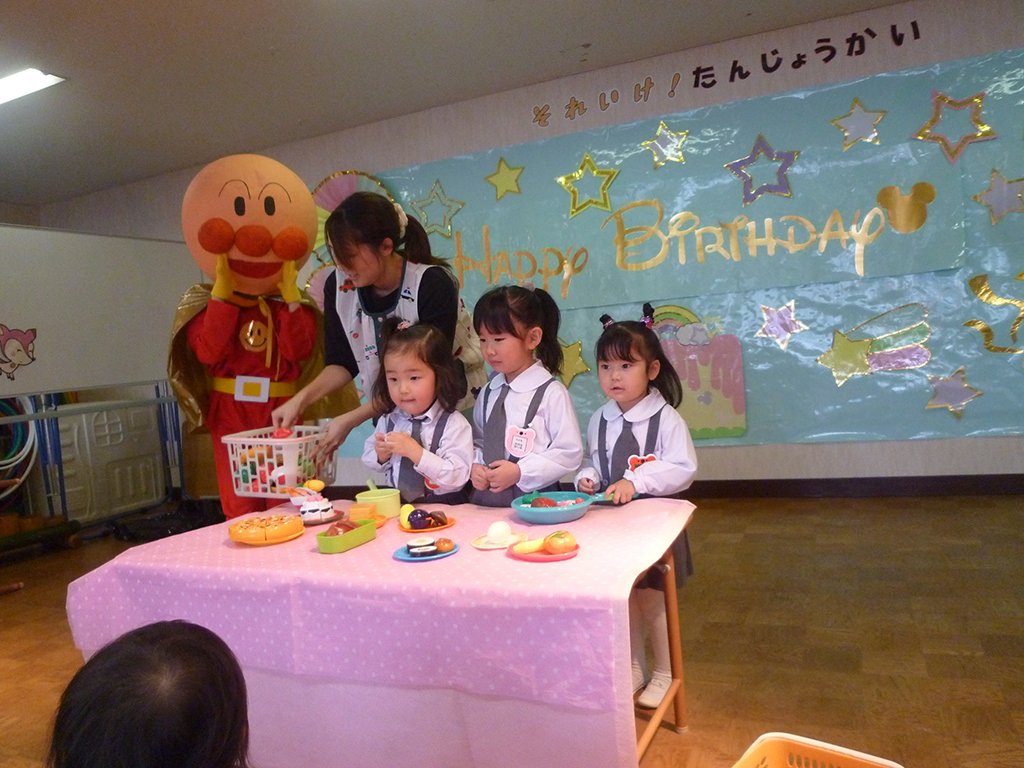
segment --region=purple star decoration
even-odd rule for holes
[[[743,181],[743,204],[748,205],[766,193],[789,197],[793,195],[786,174],[800,154],[798,150],[776,152],[763,137],[759,134],[749,155],[726,164],[726,168]],[[780,163],[774,184],[768,183],[754,187],[754,180],[746,169],[756,163],[761,154],[771,161]]]

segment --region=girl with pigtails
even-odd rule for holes
[[[610,400],[591,417],[587,432],[588,459],[576,475],[576,489],[587,494],[603,491],[614,504],[623,504],[642,496],[672,496],[691,486],[697,470],[697,459],[688,427],[676,409],[683,399],[680,378],[665,355],[653,327],[653,306],[644,304],[642,320],[616,322],[606,314],[600,318],[604,328],[596,344],[599,385]],[[638,579],[629,601],[633,684],[640,707],[655,708],[664,698],[672,679],[670,663],[662,574],[652,569]],[[685,530],[673,546],[677,585],[693,570]],[[653,665],[648,673],[646,644],[651,644]]]
[[[486,506],[507,507],[515,497],[530,492],[556,489],[560,478],[578,469],[582,456],[582,442],[575,410],[566,388],[559,378],[564,356],[557,337],[561,314],[553,298],[543,289],[510,285],[493,288],[481,296],[474,308],[473,318],[484,359],[495,373],[478,397],[473,411],[475,457],[470,476],[472,503]]]
[[[398,489],[404,503],[464,504],[474,450],[472,428],[465,416],[455,408],[466,389],[448,341],[438,329],[430,325],[389,318],[384,324],[382,335],[382,366],[372,392],[374,405],[383,415],[364,445],[363,462],[370,469],[383,472],[389,485]]]

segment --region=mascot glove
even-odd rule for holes
[[[287,260],[282,263],[282,280],[277,284],[283,301],[288,304],[300,302],[301,298],[300,292],[297,286],[297,278],[298,272],[293,261]]]
[[[230,300],[233,296],[236,286],[233,274],[230,267],[227,254],[222,254],[218,256],[215,275],[215,281],[210,294],[214,297],[226,301]]]

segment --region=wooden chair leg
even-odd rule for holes
[[[654,710],[637,743],[637,760],[641,759],[652,741],[670,706],[674,706],[676,732],[681,733],[687,729],[683,666],[676,586],[674,569],[675,565],[672,551],[670,547],[655,566],[663,573],[672,680],[668,692],[658,707]]]

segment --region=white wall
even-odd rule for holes
[[[281,160],[302,176],[311,187],[335,170],[353,169],[371,172],[421,163],[478,150],[536,140],[564,133],[692,109],[700,106],[809,87],[1023,46],[1022,0],[921,0],[863,13],[600,70],[277,147],[239,147],[237,151],[259,151]],[[700,448],[701,479],[732,479],[1024,473],[1024,438],[971,439],[958,440]],[[40,209],[42,225],[85,232],[180,240],[180,200],[196,169],[192,168]],[[688,88],[694,66],[713,63],[723,81],[733,59],[758,62],[762,52],[809,50],[819,38],[828,37],[841,49],[846,36],[869,27],[879,34],[862,56],[840,56],[826,64],[811,56],[808,65],[796,70],[786,66],[770,76],[759,76],[705,90]],[[658,88],[647,102],[632,103],[632,84],[649,77],[657,83],[669,83],[677,71],[682,76],[674,98],[665,87]],[[560,120],[560,107],[573,96],[591,103],[585,120]],[[907,33],[916,21],[922,37],[897,47],[886,41],[893,23]],[[550,103],[554,117],[547,129],[532,123],[533,107]],[[595,109],[598,94],[618,89],[622,97],[614,109]],[[352,466],[353,482],[363,475],[357,466]]]

